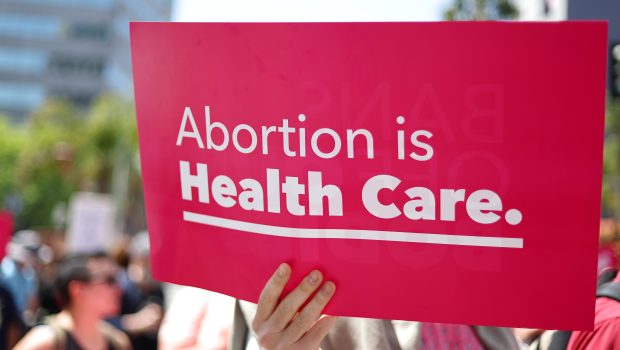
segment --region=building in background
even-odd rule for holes
[[[79,106],[87,106],[95,96],[108,91],[129,97],[132,93],[132,82],[128,22],[133,21],[169,21],[171,14],[171,0],[0,0],[0,113],[9,115],[16,121],[21,121],[49,96],[55,96],[65,98]]]
[[[620,1],[616,0],[568,0],[568,9],[567,18],[570,20],[591,20],[595,19],[608,21],[609,38],[616,41],[620,40]]]
[[[620,98],[620,1],[616,0],[598,0],[594,1],[588,0],[569,0],[568,5],[568,19],[573,20],[583,20],[596,19],[608,21],[608,33],[609,47],[607,84],[610,95],[615,98]]]

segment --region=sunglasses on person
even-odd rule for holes
[[[102,274],[100,275],[92,275],[89,280],[89,283],[92,284],[96,285],[101,284],[105,284],[112,287],[114,286],[118,286],[119,283],[117,278],[116,275],[108,274]]]

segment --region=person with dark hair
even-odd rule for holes
[[[127,250],[128,255],[126,270],[121,270],[118,281],[122,291],[121,316],[106,320],[111,324],[123,331],[128,335],[133,348],[144,350],[157,350],[157,336],[163,315],[163,301],[164,297],[161,284],[153,279],[150,270],[150,258],[149,253],[150,243],[147,231],[142,231],[133,236],[128,245]]]
[[[5,286],[0,283],[0,350],[7,349],[12,349],[13,347],[25,332],[26,326],[23,322],[16,308],[12,295],[9,290],[5,288]]]
[[[56,315],[48,317],[45,324],[34,328],[16,345],[15,349],[115,349],[132,349],[126,335],[105,322],[105,318],[118,314],[120,307],[120,300],[121,292],[116,278],[117,268],[113,261],[104,252],[86,255],[75,255],[67,257],[59,263],[55,284],[56,296],[59,303],[62,307],[62,311]]]

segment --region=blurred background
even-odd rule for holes
[[[22,333],[27,327],[41,321],[45,315],[58,311],[50,286],[54,278],[54,264],[69,252],[107,251],[123,270],[124,314],[131,315],[145,310],[142,321],[150,342],[140,343],[131,336],[136,348],[155,348],[157,330],[174,292],[151,279],[148,270],[148,240],[142,189],[133,95],[128,22],[133,21],[392,21],[493,20],[555,21],[585,19],[604,19],[609,21],[609,43],[606,122],[599,269],[618,267],[620,203],[620,0],[521,0],[347,1],[316,0],[311,2],[286,1],[112,0],[0,0],[0,231],[8,238],[0,244],[7,254],[2,263],[0,281],[15,305]],[[0,330],[0,349],[9,346]],[[7,327],[5,315],[0,324]]]

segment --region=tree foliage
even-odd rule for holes
[[[16,169],[16,163],[21,151],[25,145],[26,139],[22,128],[16,128],[9,122],[9,118],[4,116],[0,116],[0,164],[3,164],[0,167],[0,204],[11,209],[16,205],[10,202],[17,200]]]
[[[516,19],[519,14],[518,8],[513,3],[511,0],[455,0],[452,6],[445,10],[444,15],[444,19],[449,20],[497,20]]]
[[[77,139],[80,134],[80,121],[74,108],[69,103],[62,101],[49,101],[34,113],[23,127],[26,140],[17,160],[16,167],[16,182],[21,200],[21,209],[18,213],[17,221],[18,227],[37,226],[49,226],[51,222],[51,213],[55,205],[59,202],[66,202],[72,192],[76,190],[75,181],[76,174],[71,169],[71,156],[77,145]]]
[[[620,101],[616,100],[612,100],[607,104],[606,113],[606,121],[603,170],[602,207],[603,215],[610,216],[620,217],[620,130]]]
[[[0,160],[4,166],[0,167],[0,203],[17,214],[17,228],[34,227],[50,227],[53,223],[52,213],[57,206],[65,207],[74,191],[90,191],[116,194],[119,205],[127,207],[130,193],[141,198],[139,171],[134,160],[137,156],[137,136],[133,104],[115,96],[104,96],[94,102],[90,109],[81,112],[65,101],[51,99],[29,117],[23,125],[11,125],[6,118],[0,118]],[[122,190],[115,193],[116,187]]]

